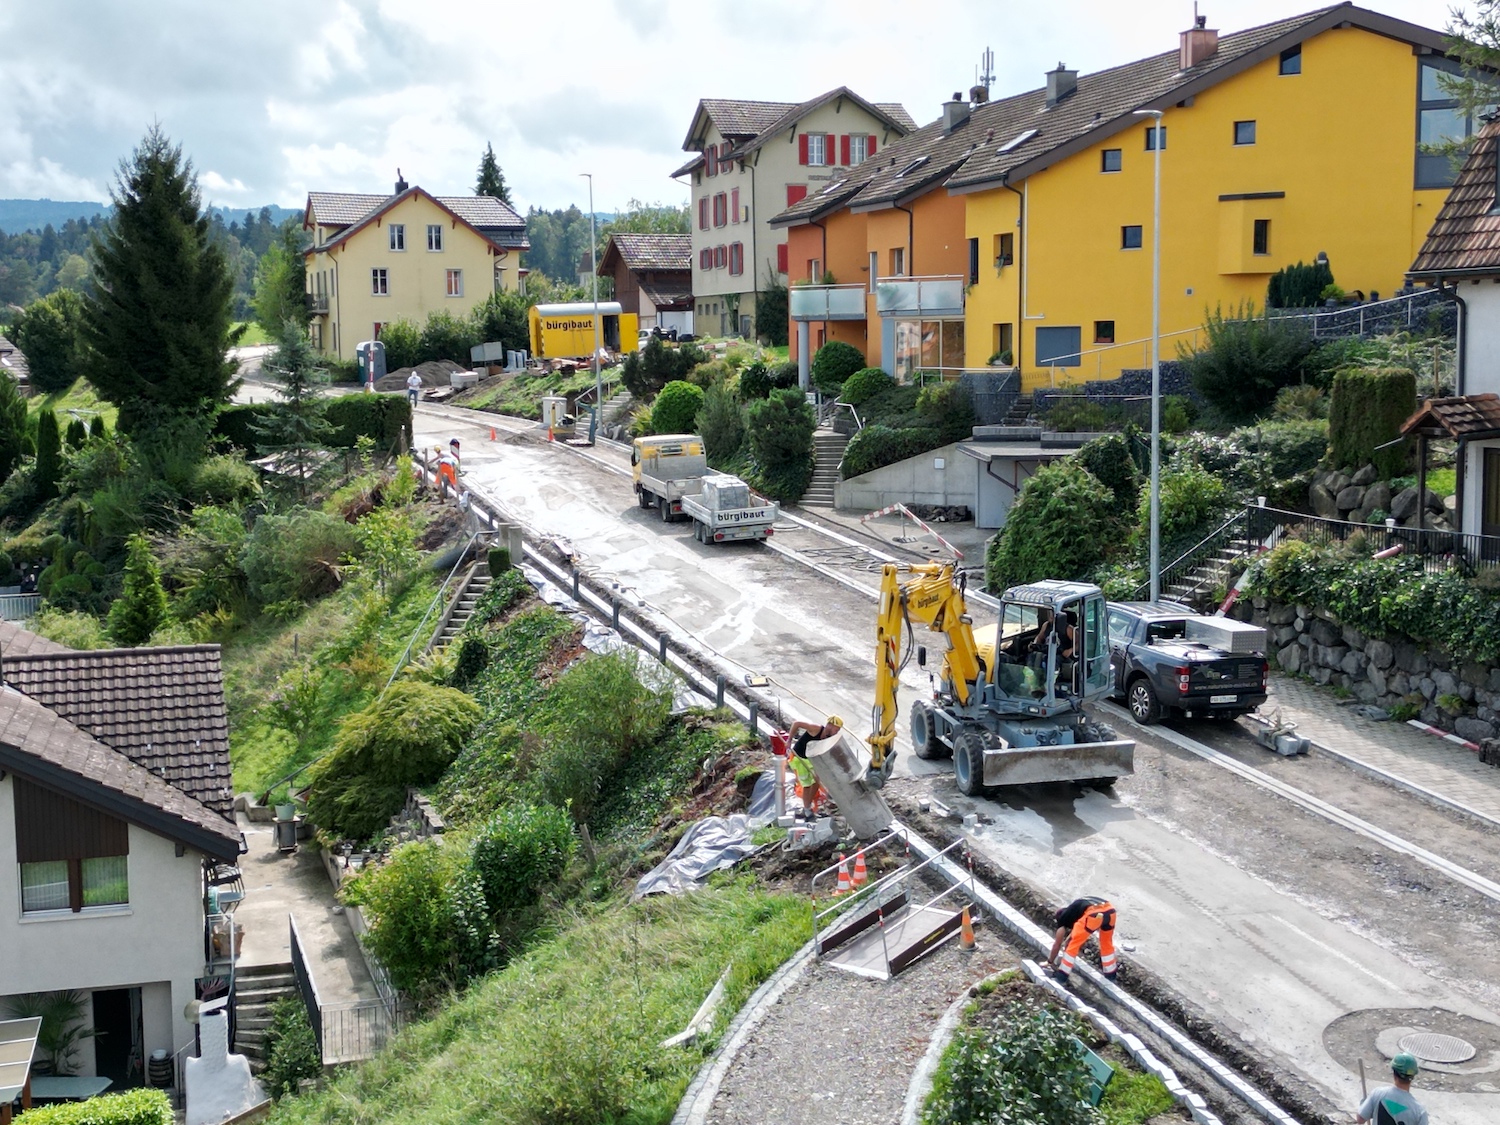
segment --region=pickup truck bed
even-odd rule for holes
[[[1174,711],[1197,717],[1233,718],[1253,711],[1267,699],[1268,665],[1263,655],[1264,634],[1253,636],[1248,626],[1236,626],[1233,653],[1191,637],[1214,635],[1215,629],[1192,626],[1205,620],[1187,608],[1170,603],[1110,603],[1108,610],[1109,637],[1113,694],[1123,699],[1136,720],[1147,725]]]
[[[758,504],[746,484],[738,478],[727,474],[711,474],[701,478],[701,487],[695,492],[683,495],[680,502],[682,513],[692,519],[698,541],[706,543],[745,540],[764,539],[773,534],[773,526],[779,515],[779,504]]]

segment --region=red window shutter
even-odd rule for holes
[[[708,225],[708,197],[705,196],[699,199],[699,222],[698,224],[700,229],[707,229]]]
[[[740,192],[738,188],[733,188],[730,194],[731,207],[732,217],[731,221],[737,225],[740,221]]]
[[[806,166],[809,160],[808,143],[808,135],[804,133],[799,135],[799,164]]]
[[[777,270],[779,274],[784,274],[788,273],[789,259],[788,245],[784,243],[777,246]]]
[[[838,137],[832,133],[825,136],[825,163],[829,165],[835,165],[838,151],[837,146]]]
[[[844,166],[849,166],[851,161],[851,153],[850,136],[846,134],[840,137],[840,163]]]
[[[726,247],[722,244],[714,248],[714,262],[715,268],[724,268],[727,263],[727,258]]]
[[[877,139],[875,135],[869,135],[867,143],[867,148],[866,153],[867,159],[875,154],[876,150],[876,143]]]
[[[808,190],[805,185],[787,185],[786,191],[787,195],[787,207],[793,206],[807,196]]]

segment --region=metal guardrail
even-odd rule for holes
[[[11,621],[25,621],[36,615],[41,609],[42,595],[35,593],[28,594],[12,594],[0,595],[0,620]]]
[[[320,998],[294,918],[288,914],[291,943],[291,959],[298,990],[305,1006],[323,1064],[330,1065],[364,1060],[372,1057],[381,1050],[400,1027],[402,1010],[392,989],[389,1000],[377,981],[378,998],[326,1004]],[[385,988],[389,990],[389,979],[385,978]]]
[[[299,993],[304,1004],[317,1043],[321,1058],[325,1058],[321,1003],[310,970],[294,916],[288,914],[290,938],[291,962]]]
[[[1299,320],[1306,323],[1315,339],[1322,339],[1379,334],[1422,326],[1431,310],[1439,310],[1442,317],[1456,316],[1456,305],[1448,295],[1437,289],[1420,289],[1401,296],[1349,306],[1326,308],[1270,309],[1266,313],[1276,321]]]

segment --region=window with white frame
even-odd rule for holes
[[[14,789],[17,856],[20,877],[22,913],[75,912],[91,908],[129,905],[129,828],[124,822],[18,777]]]
[[[870,138],[868,134],[851,134],[849,138],[849,165],[854,166],[862,163],[869,157],[868,146]]]
[[[827,135],[820,133],[806,133],[808,154],[807,164],[811,166],[823,166],[829,163],[827,148]]]
[[[459,269],[447,269],[446,274],[446,296],[451,297],[460,297],[464,296],[463,283],[463,271]]]
[[[372,282],[372,295],[381,296],[389,295],[388,280],[388,271],[384,268],[373,268],[371,272]]]
[[[427,224],[427,247],[429,251],[443,251],[443,227],[439,224]]]
[[[404,224],[389,224],[389,250],[396,252],[405,252],[405,229]]]

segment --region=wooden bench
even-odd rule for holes
[[[1080,1040],[1075,1037],[1073,1041],[1090,1073],[1090,1086],[1089,1101],[1092,1106],[1099,1106],[1106,1089],[1115,1074],[1114,1068],[1104,1059],[1090,1049]]]

